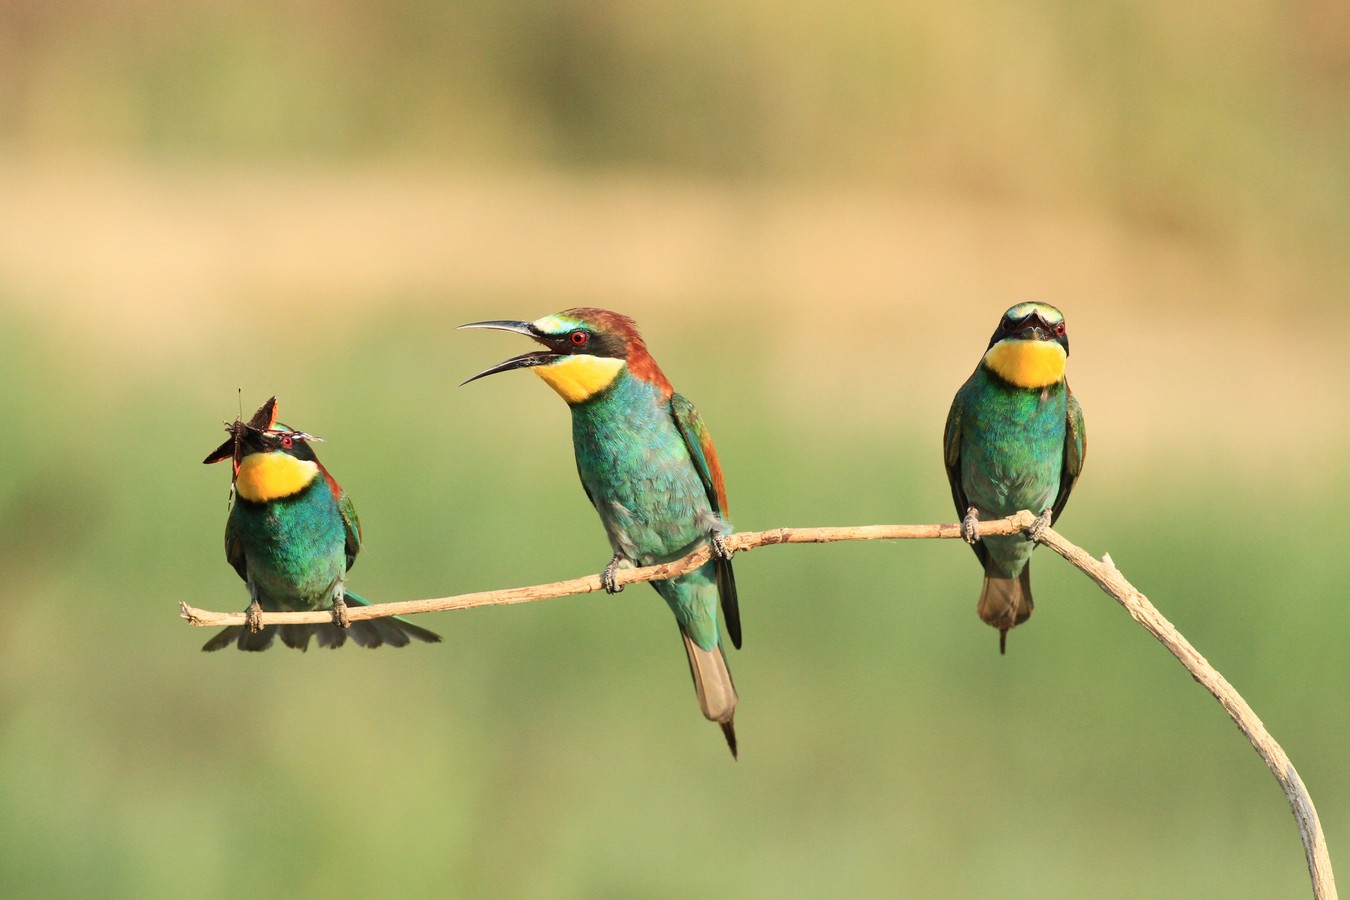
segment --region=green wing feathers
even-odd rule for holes
[[[712,509],[724,518],[730,516],[722,470],[709,433],[694,405],[681,395],[677,393],[672,395],[670,403],[673,418],[684,440],[706,492]]]
[[[964,518],[971,504],[962,485],[961,470],[961,423],[964,399],[969,380],[955,395],[944,428],[944,461],[953,500],[959,522]],[[982,541],[969,545],[983,566],[987,563],[988,552]]]
[[[339,491],[337,498],[338,508],[344,524],[346,537],[345,543],[346,563],[346,568],[350,569],[361,548],[362,538],[359,520],[353,503],[345,491]]]
[[[963,517],[969,505],[961,485],[960,468],[960,446],[963,387],[955,396],[944,427],[944,463],[958,516]]]
[[[693,404],[676,392],[670,399],[671,414],[688,450],[691,459],[705,490],[711,509],[725,520],[730,516],[722,469],[709,432]],[[741,649],[742,641],[737,592],[731,560],[714,559],[715,575],[728,637],[735,648]]]
[[[242,541],[234,523],[234,519],[231,515],[227,520],[225,535],[225,548],[227,560],[236,571],[242,580],[247,582],[248,578],[247,571],[247,562]]]
[[[1061,472],[1060,487],[1052,508],[1052,523],[1058,519],[1066,504],[1069,496],[1081,473],[1086,453],[1086,435],[1083,415],[1080,404],[1069,390],[1067,400],[1067,420],[1063,464]]]

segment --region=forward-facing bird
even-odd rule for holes
[[[1003,518],[1026,508],[1038,515],[1032,535],[1058,520],[1081,471],[1087,445],[1082,412],[1064,377],[1069,345],[1063,314],[1048,304],[1031,302],[1015,305],[1004,314],[979,365],[955,396],[946,423],[944,437],[945,464],[962,531],[985,569],[985,579],[977,610],[983,621],[1000,630],[1000,652],[1005,652],[1007,631],[1027,620],[1033,610],[1029,563],[1036,542],[1023,534],[979,537],[978,520]]]
[[[349,636],[358,646],[406,646],[412,638],[429,643],[441,641],[437,634],[395,617],[348,622],[346,604],[367,605],[363,599],[345,590],[345,576],[361,547],[361,529],[352,501],[316,457],[309,443],[320,439],[276,423],[276,397],[272,397],[246,422],[238,420],[226,427],[231,436],[204,460],[206,465],[232,459],[234,475],[231,507],[224,536],[227,559],[247,584],[251,598],[246,625],[225,627],[202,647],[205,651],[215,651],[235,642],[240,650],[259,651],[269,648],[278,630],[285,645],[304,651],[313,636],[322,647],[340,647]],[[332,607],[334,623],[263,626],[259,620],[262,611],[313,610]]]
[[[544,349],[514,357],[475,375],[466,382],[513,369],[531,368],[569,404],[572,416],[574,449],[580,479],[607,532],[614,555],[601,576],[608,592],[618,592],[615,573],[619,565],[653,565],[677,559],[708,542],[713,546],[713,560],[689,574],[651,583],[676,616],[703,715],[720,725],[734,757],[737,751],[733,719],[738,697],[722,650],[717,611],[720,603],[729,637],[735,648],[742,646],[736,587],[723,536],[731,531],[722,471],[707,429],[693,405],[675,391],[650,354],[632,319],[596,308],[576,308],[530,322],[501,320],[471,323],[461,328],[488,328],[524,334],[543,345]]]

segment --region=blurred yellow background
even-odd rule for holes
[[[1277,785],[1216,703],[1091,583],[1046,550],[1036,556],[1037,614],[998,658],[996,633],[975,617],[979,565],[956,541],[765,549],[737,559],[746,648],[729,659],[741,692],[739,764],[699,715],[669,611],[649,589],[422,618],[446,643],[398,650],[206,655],[175,604],[242,610],[247,592],[222,557],[228,471],[199,465],[227,420],[277,394],[282,420],[328,439],[319,454],[356,501],[368,539],[349,583],[372,600],[405,600],[597,573],[610,550],[575,478],[566,408],[532,377],[457,383],[525,346],[505,335],[454,333],[455,324],[600,304],[635,316],[675,387],[695,401],[718,441],[738,528],[954,520],[940,458],[942,417],[1005,307],[1038,298],[1065,310],[1091,445],[1084,475],[1058,528],[1097,556],[1106,551],[1246,697],[1293,758],[1319,807],[1335,863],[1350,827],[1350,675],[1345,534],[1350,228],[1350,6],[1329,0],[1276,3],[719,3],[131,2],[0,2],[0,424],[0,882],[12,896],[1297,897],[1308,892],[1298,835]]]

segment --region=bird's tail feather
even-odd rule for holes
[[[720,644],[712,650],[705,650],[697,645],[682,627],[681,634],[685,645],[690,668],[701,709],[707,719],[718,723],[721,727],[733,757],[737,757],[737,744],[733,721],[734,711],[739,699]]]
[[[269,648],[278,631],[285,646],[306,651],[312,637],[319,647],[334,649],[343,645],[349,637],[358,647],[373,648],[385,645],[400,647],[408,645],[413,639],[429,643],[441,642],[437,634],[398,617],[353,621],[345,631],[332,624],[287,624],[279,626],[266,626],[256,633],[248,631],[247,626],[230,626],[221,630],[202,647],[203,651],[215,651],[235,643],[241,651],[261,651]],[[369,604],[362,598],[347,592],[344,599],[348,605],[364,606]]]
[[[203,645],[202,650],[207,652],[216,651],[236,642],[240,650],[253,651],[259,651],[266,650],[272,643],[276,632],[275,628],[266,627],[255,633],[249,632],[245,626],[230,626],[222,629]]]
[[[1000,630],[1000,653],[1006,653],[1006,632],[1026,621],[1032,615],[1033,603],[1030,582],[1029,562],[1014,579],[987,572],[977,608],[981,620]]]

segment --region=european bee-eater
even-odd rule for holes
[[[204,651],[215,651],[236,642],[240,650],[259,651],[269,648],[278,629],[285,645],[304,651],[313,635],[321,647],[340,647],[349,635],[361,647],[404,646],[413,638],[427,642],[440,642],[439,635],[400,619],[386,618],[347,622],[346,604],[366,605],[366,601],[345,590],[345,576],[361,547],[361,528],[352,501],[316,457],[309,443],[320,439],[276,423],[276,400],[273,396],[246,423],[238,420],[226,428],[231,436],[203,461],[209,464],[231,459],[234,470],[232,502],[225,533],[226,558],[247,584],[251,598],[247,625],[226,627],[203,646]],[[332,606],[335,623],[262,626],[258,620],[262,611],[314,610]]]
[[[1005,652],[1007,632],[1030,617],[1033,608],[1029,563],[1036,542],[1023,535],[978,537],[978,520],[1006,517],[1025,508],[1039,515],[1032,535],[1058,519],[1080,474],[1087,446],[1082,411],[1064,378],[1069,345],[1063,314],[1048,304],[1029,302],[1013,306],[1004,314],[979,365],[955,396],[945,427],[944,442],[946,468],[958,516],[962,516],[962,532],[984,567],[985,579],[977,610],[983,621],[1000,630],[1000,652]]]
[[[575,456],[582,487],[601,518],[614,553],[601,578],[611,594],[621,589],[614,580],[619,565],[651,565],[678,559],[708,541],[715,557],[695,572],[651,584],[673,610],[682,636],[700,705],[705,717],[720,724],[734,757],[737,751],[733,717],[738,698],[721,645],[717,612],[719,601],[732,645],[742,646],[736,587],[723,536],[731,531],[722,470],[708,432],[691,402],[677,394],[650,354],[632,319],[596,308],[577,308],[533,321],[485,321],[461,326],[509,331],[532,337],[546,349],[513,357],[470,378],[465,383],[496,373],[529,367],[565,400],[571,409]]]

